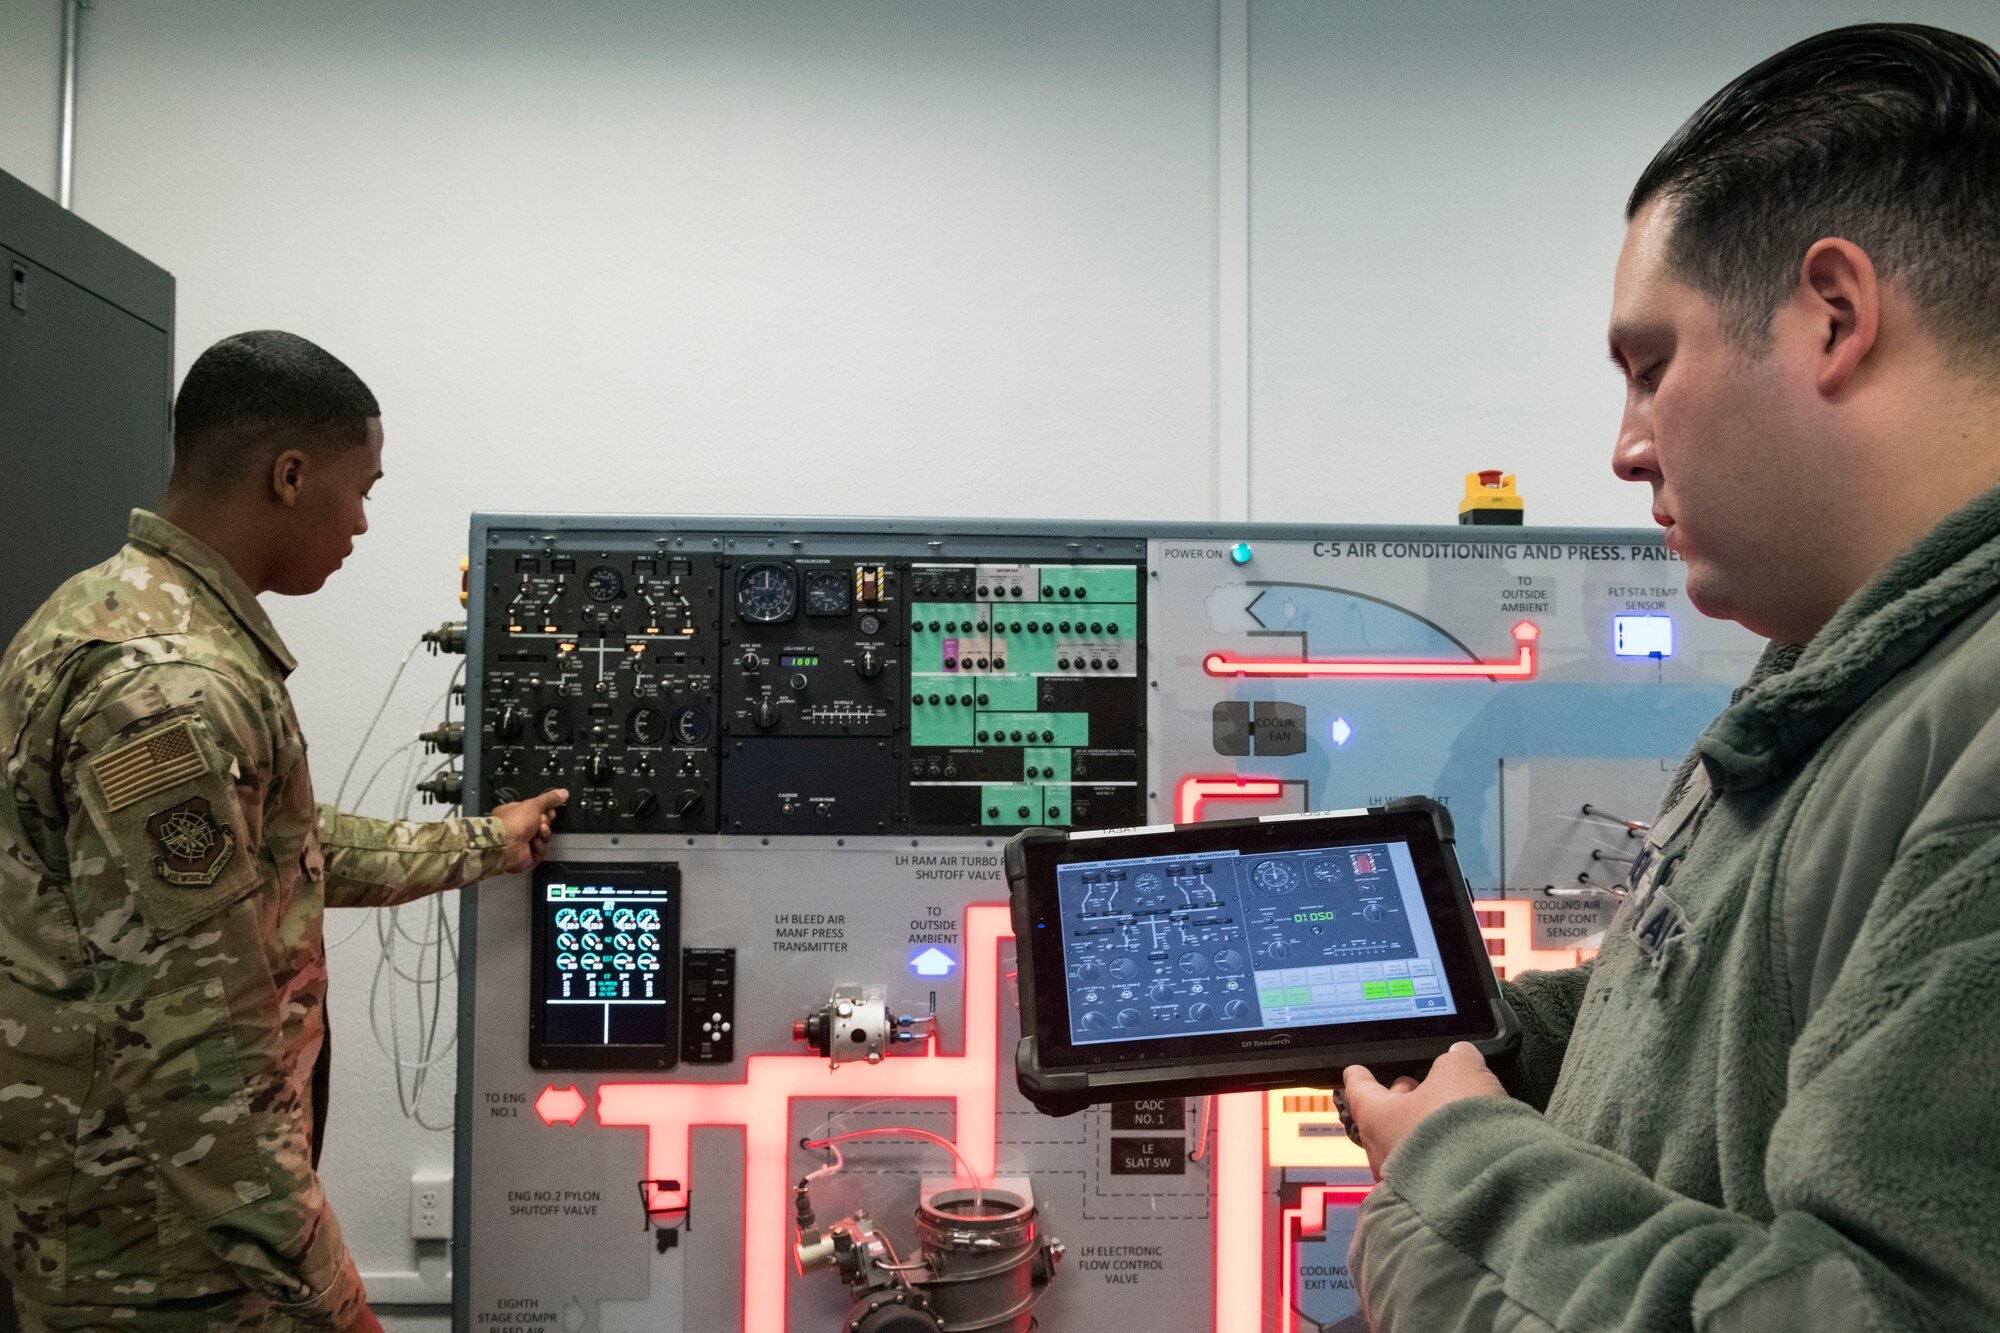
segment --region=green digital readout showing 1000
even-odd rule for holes
[[[1336,912],[1329,910],[1320,910],[1295,913],[1292,919],[1294,923],[1302,924],[1307,923],[1329,921],[1336,919]]]

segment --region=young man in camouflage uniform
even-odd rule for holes
[[[362,503],[381,472],[382,431],[375,399],[347,367],[308,341],[261,331],[223,340],[195,361],[175,405],[176,459],[162,516],[136,510],[122,551],[61,587],[0,659],[0,1256],[28,1329],[378,1328],[313,1165],[312,1141],[324,1114],[310,1087],[325,1028],[324,907],[390,905],[536,863],[563,791],[498,808],[491,817],[423,824],[365,819],[315,804],[304,741],[283,681],[295,664],[256,595],[312,593],[339,567],[366,526]]]
[[[2000,1322],[2000,500],[2000,55],[1972,39],[1916,25],[1867,25],[1820,35],[1769,59],[1716,94],[1661,151],[1634,189],[1614,289],[1610,347],[1628,394],[1613,465],[1625,479],[1647,483],[1696,607],[1772,638],[1753,679],[1698,742],[1642,852],[1629,894],[1592,965],[1508,983],[1525,1031],[1519,1058],[1490,1072],[1470,1045],[1441,1056],[1421,1084],[1346,1071],[1350,1109],[1383,1182],[1364,1205],[1350,1262],[1377,1333],[1678,1333],[1992,1333]]]

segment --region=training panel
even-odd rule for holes
[[[1507,527],[1369,528],[480,514],[471,526],[464,800],[474,810],[558,784],[572,790],[546,866],[465,895],[454,1258],[458,1326],[689,1333],[1081,1333],[1119,1326],[1191,1333],[1307,1333],[1361,1328],[1344,1258],[1368,1174],[1324,1089],[1143,1101],[1049,1119],[1015,1090],[1016,963],[1000,849],[1022,827],[1100,828],[1361,807],[1421,793],[1448,807],[1488,953],[1499,973],[1574,965],[1595,946],[1655,805],[1687,748],[1752,669],[1759,642],[1690,608],[1679,563],[1652,532]],[[1254,950],[1219,946],[1193,861],[1114,886],[1104,920],[1130,976],[1083,974],[1107,1021],[1165,1032],[1230,1004],[1411,1003],[1424,981],[1409,939],[1368,916],[1367,874],[1268,876],[1256,911],[1289,924]]]

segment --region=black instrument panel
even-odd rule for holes
[[[528,537],[489,548],[476,598],[482,665],[474,794],[488,806],[558,784],[573,793],[558,822],[563,831],[780,834],[1005,833],[1027,826],[1110,827],[1144,817],[1144,562],[1136,560],[921,559],[902,551],[835,555],[717,550]]]

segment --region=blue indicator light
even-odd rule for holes
[[[1253,549],[1249,542],[1237,542],[1230,549],[1230,558],[1234,564],[1240,566],[1247,565],[1253,557]]]
[[[1671,616],[1655,615],[1620,615],[1613,618],[1613,655],[1624,657],[1661,659],[1672,656],[1674,651],[1674,628]]]
[[[909,968],[920,977],[933,978],[947,976],[956,966],[956,960],[940,948],[930,947],[915,954],[909,961]]]
[[[1344,717],[1336,717],[1332,724],[1330,731],[1330,737],[1336,746],[1344,747],[1353,736],[1353,729]]]

